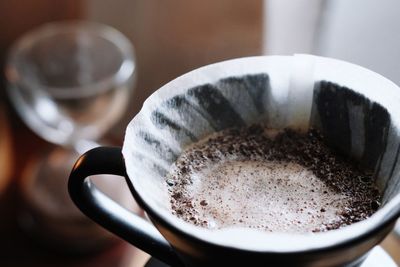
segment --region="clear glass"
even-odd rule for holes
[[[52,247],[61,247],[62,251],[81,252],[102,246],[112,239],[110,234],[101,229],[79,212],[68,196],[67,181],[72,166],[80,154],[97,145],[98,139],[117,122],[124,112],[132,92],[135,73],[135,64],[133,47],[125,36],[111,27],[91,22],[76,21],[50,23],[26,34],[14,44],[10,51],[5,71],[8,83],[7,90],[12,103],[24,122],[36,133],[44,139],[58,146],[29,160],[20,187],[25,205],[21,206],[19,214],[19,225],[30,235]],[[129,193],[122,184],[123,179],[108,179],[101,176],[95,178],[95,183],[104,189],[122,204],[127,204]]]
[[[6,68],[6,75],[9,82],[8,91],[18,113],[24,120],[37,134],[50,142],[62,145],[75,146],[83,140],[96,140],[115,123],[124,112],[132,86],[134,76],[135,64],[132,45],[121,33],[110,27],[94,23],[84,22],[65,22],[46,25],[26,35],[12,48]]]

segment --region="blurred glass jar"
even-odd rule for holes
[[[37,240],[54,248],[59,248],[65,252],[76,252],[80,253],[101,248],[116,240],[114,236],[101,228],[88,219],[74,206],[67,193],[67,179],[73,164],[80,154],[98,145],[96,141],[119,120],[126,108],[132,91],[135,74],[135,59],[132,45],[122,33],[108,26],[96,23],[83,21],[67,21],[46,24],[22,36],[11,48],[6,67],[7,91],[16,110],[23,120],[37,135],[58,146],[49,151],[35,151],[34,156],[29,162],[21,177],[21,191],[24,202],[19,213],[19,222],[23,229]],[[94,181],[114,196],[117,201],[127,206],[133,203],[129,193],[122,184],[124,179],[107,179],[103,176],[97,176]]]

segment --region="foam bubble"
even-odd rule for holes
[[[325,223],[331,223],[340,220],[339,214],[349,205],[348,197],[329,188],[309,170],[298,164],[290,162],[286,163],[261,161],[227,161],[199,171],[194,174],[195,180],[192,187],[193,209],[197,211],[197,216],[208,223],[213,228],[220,228],[232,226],[242,226],[252,228],[263,229],[267,231],[292,232],[310,232],[321,227]]]

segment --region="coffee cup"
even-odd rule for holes
[[[234,59],[202,67],[173,80],[152,94],[145,102],[141,110],[128,125],[123,147],[99,147],[87,152],[78,159],[71,173],[69,181],[69,192],[72,199],[82,212],[107,229],[132,244],[172,266],[218,266],[222,264],[229,266],[359,266],[374,246],[378,245],[393,228],[396,220],[400,214],[400,166],[398,158],[400,151],[400,88],[384,77],[372,71],[350,63],[334,59],[305,55],[289,56],[264,56]],[[225,129],[250,125],[260,123],[275,129],[293,128],[302,131],[313,128],[321,132],[329,146],[355,161],[366,170],[372,172],[376,184],[382,195],[380,208],[369,218],[336,230],[320,233],[301,234],[271,233],[240,227],[231,227],[220,229],[207,229],[190,224],[171,214],[167,184],[165,178],[169,168],[186,147],[208,135]],[[133,196],[146,213],[151,223],[121,207],[97,189],[90,181],[90,175],[112,174],[124,177]]]

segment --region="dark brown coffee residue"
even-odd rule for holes
[[[173,169],[166,179],[169,188],[171,207],[173,213],[184,220],[199,226],[210,227],[207,218],[202,217],[193,205],[194,197],[190,192],[190,187],[193,183],[193,174],[211,165],[227,159],[232,161],[243,160],[253,160],[278,163],[295,163],[304,167],[311,172],[326,185],[327,190],[319,192],[323,194],[327,194],[332,191],[345,195],[349,201],[346,207],[337,214],[337,220],[322,223],[319,227],[313,228],[312,232],[326,231],[339,228],[365,219],[372,215],[380,206],[380,194],[374,183],[372,174],[360,169],[348,159],[338,155],[324,143],[321,135],[315,130],[311,130],[306,133],[300,133],[296,131],[286,129],[278,133],[273,137],[269,136],[263,127],[256,125],[251,127],[240,129],[229,129],[202,141],[187,149],[178,159],[174,165]],[[208,208],[210,204],[208,199],[199,200],[200,208]],[[327,213],[327,207],[323,206],[317,210],[323,215]],[[298,212],[306,212],[306,207],[299,205]],[[237,218],[238,226],[247,218]],[[276,179],[277,186],[279,186],[280,179]],[[310,194],[314,193],[314,189],[310,189]],[[292,223],[301,224],[300,220]],[[269,229],[267,224],[262,228]],[[293,201],[289,197],[286,201]],[[314,214],[309,216],[321,216]],[[221,207],[225,203],[221,202]]]

